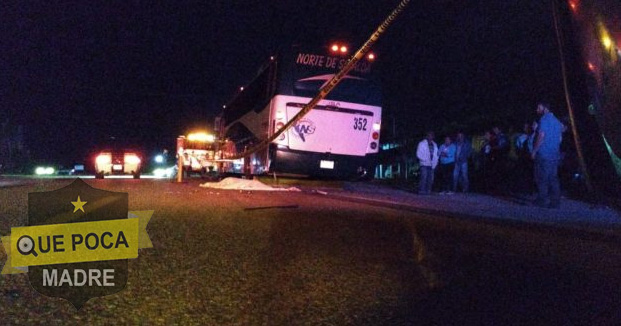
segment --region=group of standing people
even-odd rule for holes
[[[440,180],[441,194],[451,194],[458,191],[469,192],[468,161],[472,151],[472,147],[470,143],[466,138],[463,132],[458,132],[454,142],[451,136],[446,136],[443,143],[439,148],[434,140],[435,134],[430,131],[426,133],[426,138],[418,144],[417,151],[417,158],[419,159],[421,171],[421,179],[419,185],[419,194],[430,194],[433,186],[435,176],[435,170],[438,166],[438,173]]]
[[[561,158],[560,147],[564,125],[551,113],[549,104],[541,102],[537,106],[536,112],[541,117],[537,122],[524,124],[523,131],[516,139],[515,143],[518,160],[513,174],[517,175],[516,181],[519,192],[530,192],[536,185],[537,193],[536,206],[558,208],[560,204],[560,185],[558,175],[558,170]],[[430,194],[433,186],[436,172],[440,182],[439,189],[441,194],[452,194],[458,191],[468,192],[470,184],[468,173],[468,162],[473,150],[463,132],[457,133],[454,139],[450,136],[446,136],[443,143],[439,146],[434,142],[434,133],[430,131],[426,133],[426,138],[418,144],[416,155],[420,163],[420,173],[419,194]],[[508,169],[509,153],[511,148],[509,139],[503,132],[500,127],[496,126],[492,130],[485,133],[485,140],[481,148],[482,166],[485,190],[492,193],[507,190],[509,186]]]

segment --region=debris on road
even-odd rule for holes
[[[266,206],[248,207],[243,209],[246,210],[257,210],[266,209],[279,208],[286,209],[295,208],[299,208],[299,205],[274,205],[270,206]]]

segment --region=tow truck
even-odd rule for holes
[[[216,172],[218,169],[217,162],[221,157],[218,147],[218,142],[213,134],[210,134],[206,132],[194,132],[184,136],[179,136],[177,145],[178,149],[177,156],[182,161],[183,169],[186,175],[195,174],[199,174],[202,176]]]

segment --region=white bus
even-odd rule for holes
[[[364,60],[359,61],[355,67],[325,99],[287,131],[271,143],[266,149],[253,154],[245,165],[252,174],[272,173],[290,175],[348,178],[368,176],[373,173],[379,148],[381,117],[381,93],[373,66],[375,55],[369,53]],[[224,158],[232,157],[275,133],[297,114],[340,69],[351,55],[344,44],[333,44],[323,47],[307,48],[296,46],[273,57],[259,71],[255,79],[240,92],[223,110],[218,128],[225,143],[223,154]],[[244,173],[244,159],[234,161],[225,162],[223,167],[225,172]]]

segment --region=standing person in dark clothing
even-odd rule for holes
[[[531,124],[527,122],[523,124],[522,134],[521,132],[517,137],[516,136],[515,143],[517,154],[518,158],[519,157],[522,150],[524,150],[528,151],[528,146],[527,144],[528,138],[531,133]]]
[[[452,185],[453,173],[455,162],[455,147],[450,136],[446,136],[444,143],[440,147],[439,152],[440,158],[439,156],[440,163],[438,168],[441,179],[440,194],[453,194],[452,189]]]
[[[529,153],[532,153],[535,142],[536,136],[537,138],[538,126],[538,121],[533,121],[532,125],[531,126],[531,132],[528,138],[528,147]]]
[[[509,152],[510,146],[508,138],[497,125],[492,130],[492,131],[496,137],[496,142],[495,146],[492,150],[505,155]]]
[[[491,185],[493,177],[492,175],[493,157],[491,154],[492,152],[492,146],[495,141],[494,136],[490,131],[486,131],[484,135],[484,141],[481,147],[479,155],[479,165],[482,172],[483,184],[483,191],[488,193],[491,189]]]
[[[535,202],[536,205],[542,207],[556,208],[560,207],[560,187],[558,175],[558,168],[560,160],[560,146],[562,139],[563,124],[554,116],[547,103],[540,102],[537,107],[537,113],[541,116],[536,139],[531,156],[535,162],[535,175],[538,191],[538,196]]]
[[[493,181],[491,185],[492,187],[492,192],[499,193],[506,191],[508,186],[506,181],[509,175],[507,171],[508,156],[510,149],[510,145],[508,137],[503,133],[499,126],[495,126],[492,130],[494,137],[491,146],[491,164],[490,168],[491,176]]]
[[[531,146],[529,146],[529,137],[531,137],[532,132],[531,127],[531,123],[526,122],[523,126],[523,132],[517,137],[515,142],[517,158],[517,165],[515,169],[514,182],[515,183],[517,192],[523,194],[528,194],[532,193],[533,187],[533,163],[531,157]]]
[[[453,175],[453,191],[456,192],[458,191],[458,185],[461,184],[461,188],[462,192],[466,193],[469,189],[468,166],[468,160],[471,154],[472,150],[472,145],[468,141],[465,136],[463,132],[458,132],[456,137],[455,146],[455,165]]]
[[[420,169],[421,173],[419,187],[419,194],[427,195],[431,193],[434,179],[434,172],[439,160],[438,155],[438,149],[437,144],[433,141],[434,137],[434,133],[430,131],[426,133],[426,138],[419,142],[416,153],[420,163]]]

